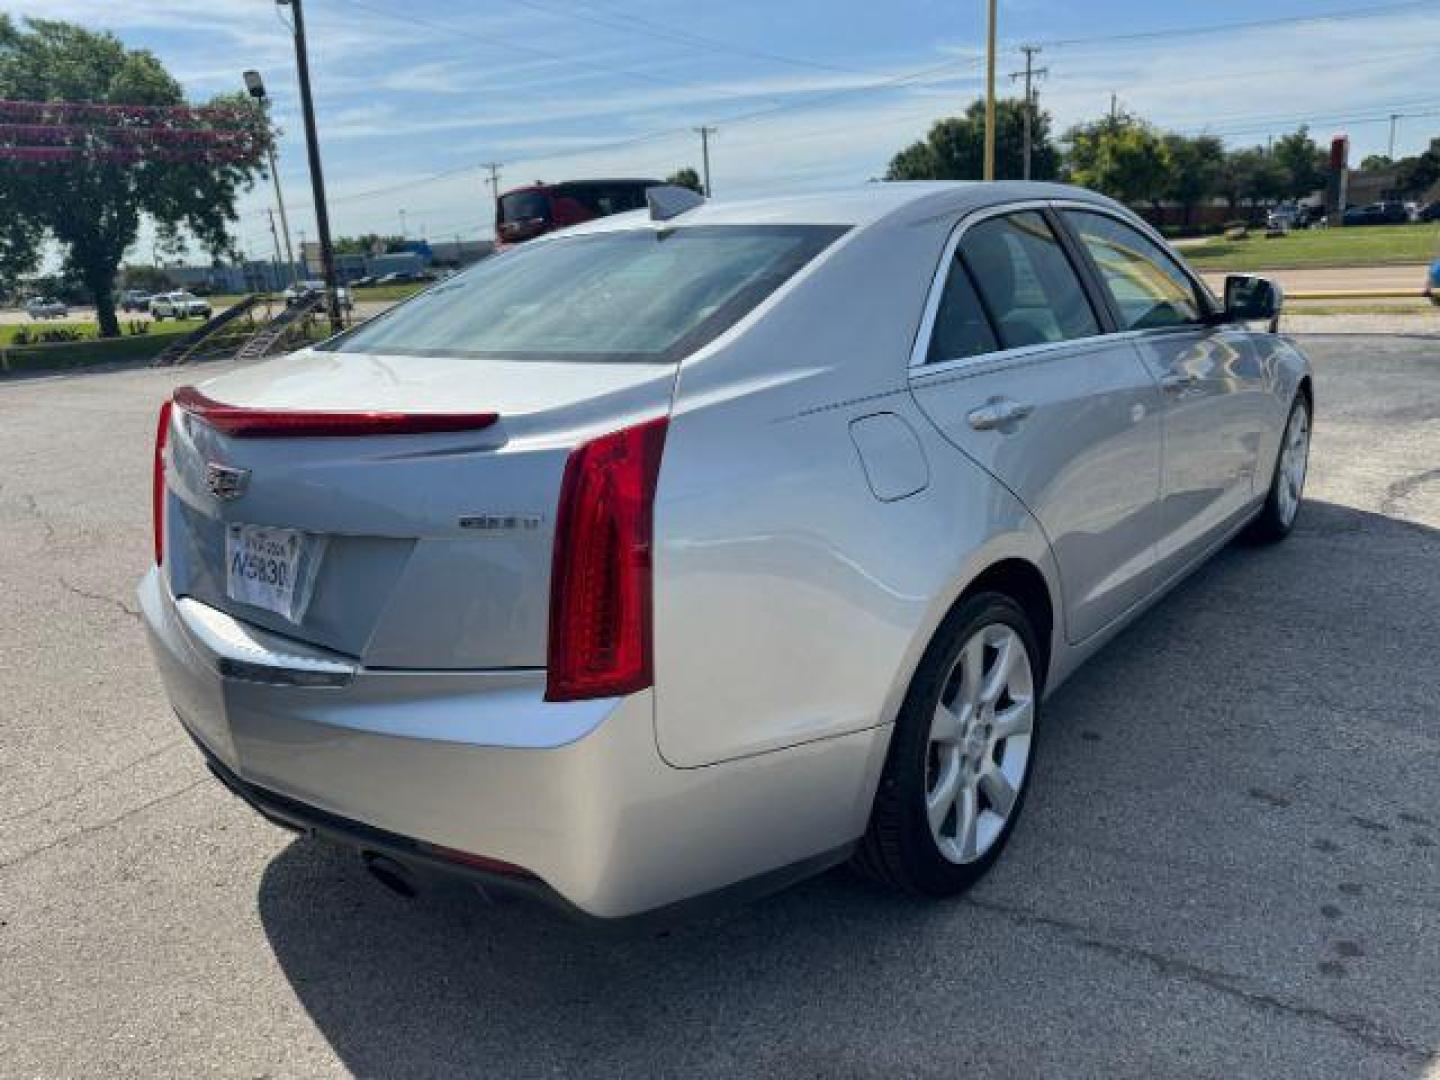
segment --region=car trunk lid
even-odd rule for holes
[[[177,397],[169,448],[164,529],[167,573],[175,596],[189,596],[256,625],[384,668],[508,668],[545,666],[553,528],[566,459],[573,446],[596,434],[669,413],[675,364],[518,361],[307,352],[226,376]],[[294,566],[306,578],[289,613],[268,610],[230,579],[236,535],[298,534],[306,553]]]

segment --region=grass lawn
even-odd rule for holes
[[[1232,241],[1219,237],[1182,248],[1185,258],[1198,270],[1255,270],[1334,266],[1349,267],[1428,263],[1440,256],[1440,223],[1420,223],[1407,225],[1298,230],[1280,238],[1267,239],[1261,230],[1242,240]]]

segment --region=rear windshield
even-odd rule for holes
[[[546,193],[532,191],[509,194],[501,197],[499,219],[502,224],[512,224],[537,219],[549,220],[549,199]]]
[[[702,346],[739,320],[845,230],[834,226],[771,225],[767,226],[705,226],[662,231],[639,229],[570,237],[528,244],[495,256],[320,347],[341,352],[510,359],[671,362]]]

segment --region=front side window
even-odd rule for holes
[[[1102,330],[1075,270],[1043,215],[1035,211],[1023,211],[987,219],[967,230],[960,245],[961,256],[969,270],[1003,348],[1008,349],[1098,335]]]
[[[1193,324],[1203,322],[1203,315],[1193,283],[1162,249],[1136,229],[1107,215],[1084,211],[1065,210],[1064,214],[1094,262],[1120,316],[1120,330],[1152,329]]]
[[[529,360],[606,361],[673,361],[693,351],[730,327],[845,231],[843,227],[808,225],[702,226],[669,230],[635,229],[564,238],[518,247],[487,260],[319,347],[339,352]]]

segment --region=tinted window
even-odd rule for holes
[[[594,216],[605,216],[646,207],[645,188],[653,185],[557,185],[556,193],[572,198]]]
[[[927,362],[933,363],[973,356],[996,351],[999,347],[968,270],[958,254],[953,261],[937,311],[927,355]]]
[[[731,326],[845,230],[836,226],[696,226],[664,232],[640,229],[565,238],[518,247],[486,260],[330,342],[325,348],[346,352],[463,356],[525,360],[661,361],[678,359]]]
[[[966,231],[960,250],[992,319],[1004,349],[1091,336],[1100,333],[1100,327],[1076,273],[1043,215],[1029,210],[986,220]]]
[[[549,199],[547,194],[540,192],[518,192],[503,196],[500,201],[500,222],[505,223],[514,223],[537,219],[549,219]]]
[[[1081,211],[1065,211],[1066,216],[1097,266],[1104,282],[1119,311],[1121,329],[1147,329],[1197,323],[1203,316],[1192,282],[1163,250],[1137,230],[1109,216]]]

